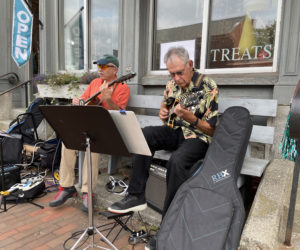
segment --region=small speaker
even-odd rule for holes
[[[20,170],[18,166],[6,166],[8,167],[4,167],[4,190],[3,190],[2,185],[2,167],[0,167],[0,191],[3,191],[8,190],[10,187],[17,183],[19,183],[21,182],[20,177]]]
[[[157,211],[161,213],[163,209],[164,202],[166,193],[166,168],[161,166],[152,164],[150,167],[149,173],[149,177],[146,186],[146,192],[145,194],[148,205]]]

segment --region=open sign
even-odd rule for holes
[[[33,17],[28,7],[23,0],[14,0],[13,24],[12,41],[12,56],[19,68],[28,61],[30,57],[31,51],[32,37],[32,33]]]

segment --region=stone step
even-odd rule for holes
[[[16,108],[11,110],[11,114],[10,117],[12,121],[13,119],[17,118],[18,115],[26,112],[26,109],[24,108]]]
[[[7,131],[9,127],[9,125],[11,121],[12,120],[0,120],[0,130]]]
[[[17,118],[18,115],[22,113],[25,113],[25,109],[23,108],[14,108],[16,109],[12,109],[9,116],[10,118],[11,119],[0,120],[0,130],[2,130],[6,131],[9,127],[10,122],[16,118]]]
[[[295,205],[294,217],[293,230],[292,228],[293,234],[293,240],[298,243],[299,248],[294,248],[296,249],[300,249],[300,180],[299,180],[297,192],[296,204]],[[290,192],[289,190],[288,198],[286,202],[285,211],[284,213],[287,219],[288,214],[288,210],[290,199]]]
[[[300,190],[298,190],[297,193],[297,198],[295,208],[294,217],[293,232],[298,233],[299,235],[299,243],[300,241],[300,196],[299,194]],[[287,213],[288,215],[288,212]]]
[[[293,250],[300,249],[300,233],[296,233],[294,232],[292,233],[292,237],[291,241],[292,245],[294,248],[295,249]]]

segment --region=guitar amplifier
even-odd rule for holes
[[[146,186],[146,190],[145,194],[148,205],[157,211],[161,213],[163,209],[164,202],[166,193],[166,175],[167,169],[164,167],[158,165],[152,164],[150,167],[149,173],[149,177]]]
[[[12,186],[17,183],[19,183],[21,182],[20,177],[20,170],[18,166],[13,165],[11,166],[4,167],[4,190],[2,188],[2,167],[0,167],[0,191],[4,191],[7,190]]]

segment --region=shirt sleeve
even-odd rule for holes
[[[209,90],[205,96],[205,104],[206,110],[203,116],[203,117],[207,123],[208,122],[212,127],[215,127],[217,122],[218,112],[218,102],[219,92],[218,88],[216,84],[213,80],[209,80],[207,86]]]

